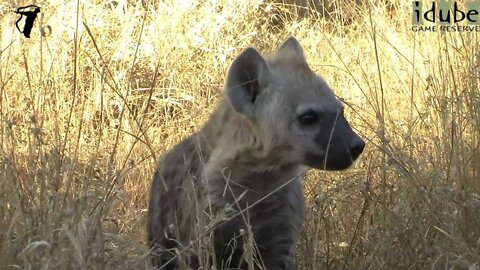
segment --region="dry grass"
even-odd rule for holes
[[[305,184],[309,202],[306,224],[297,254],[298,269],[480,269],[480,47],[478,33],[415,33],[410,30],[410,3],[356,7],[344,1],[336,1],[337,12],[326,20],[312,13],[306,18],[296,17],[290,6],[270,5],[256,1],[153,1],[51,1],[37,1],[43,16],[35,25],[52,26],[52,34],[43,38],[35,27],[31,39],[22,38],[14,27],[13,2],[0,2],[0,148],[0,267],[7,269],[149,269],[146,258],[149,252],[145,240],[145,219],[148,191],[156,159],[167,149],[200,127],[219,99],[225,74],[231,60],[245,47],[254,46],[269,52],[290,35],[296,36],[303,45],[312,68],[321,73],[348,105],[349,120],[368,142],[366,153],[354,168],[342,173],[312,172]],[[19,1],[19,6],[30,3]]]

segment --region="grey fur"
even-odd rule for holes
[[[149,241],[153,249],[152,262],[162,269],[184,269],[216,264],[217,269],[295,269],[293,260],[296,242],[303,224],[305,204],[301,181],[302,174],[309,168],[332,170],[341,170],[350,166],[363,150],[364,142],[351,128],[343,116],[343,106],[326,83],[308,67],[303,50],[296,38],[289,38],[272,57],[265,58],[252,48],[247,49],[232,63],[226,81],[225,98],[202,129],[182,142],[166,153],[156,171],[151,189],[147,228]],[[214,249],[215,257],[196,256],[205,250]],[[246,250],[255,251],[253,255],[244,254]]]

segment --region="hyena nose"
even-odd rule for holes
[[[353,160],[357,158],[363,151],[365,146],[365,142],[359,137],[355,138],[350,144],[349,150]]]

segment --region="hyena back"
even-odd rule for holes
[[[182,269],[214,266],[218,269],[294,269],[294,254],[295,244],[303,223],[305,204],[301,181],[302,174],[309,168],[329,170],[343,170],[350,166],[363,150],[365,143],[351,128],[343,114],[343,106],[325,81],[309,68],[301,46],[295,38],[289,38],[273,56],[264,57],[251,47],[247,49],[233,61],[227,76],[224,99],[202,129],[173,148],[165,155],[156,171],[151,189],[147,228],[149,241],[153,250],[152,262],[162,269]],[[204,249],[210,248],[205,243],[210,242],[215,256],[196,256]]]

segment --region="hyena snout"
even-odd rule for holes
[[[309,153],[307,158],[310,162],[310,166],[318,169],[329,170],[342,170],[350,167],[353,163],[362,153],[365,147],[365,143],[363,139],[353,131],[346,119],[342,115],[335,120],[334,123],[324,123],[317,134],[315,141],[317,145],[316,148],[320,150],[320,155],[316,150],[315,153]]]
[[[346,169],[351,166],[354,162],[360,155],[363,151],[365,146],[365,142],[359,136],[355,134],[352,139],[349,139],[349,142],[343,143],[332,143],[327,147],[327,151],[323,159],[322,158],[323,164],[319,167],[316,168],[327,170],[342,170]]]
[[[363,139],[354,132],[346,121],[344,123],[344,127],[339,127],[337,132],[334,131],[334,135],[335,137],[330,139],[330,143],[327,147],[324,169],[329,170],[342,170],[350,167],[353,163],[360,155],[363,151],[365,147],[365,143]]]

